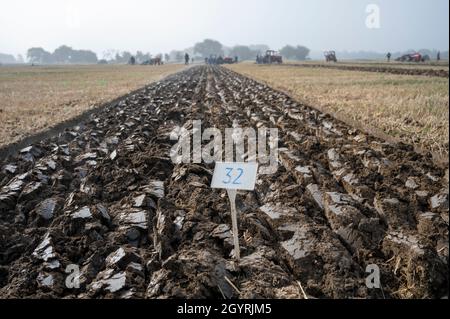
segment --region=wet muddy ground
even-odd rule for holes
[[[59,135],[28,147],[0,162],[0,298],[305,298],[302,289],[309,298],[439,298],[448,296],[448,171],[433,164],[431,158],[417,154],[409,145],[386,143],[292,100],[282,93],[221,67],[197,66],[172,76],[101,110],[85,121]],[[168,137],[175,127],[192,128],[192,120],[202,120],[203,127],[266,127],[279,129],[280,164],[276,174],[259,176],[255,191],[238,193],[241,262],[237,265],[232,258],[233,245],[229,204],[224,190],[214,190],[209,187],[214,166],[204,164],[173,164],[168,154],[175,142]],[[366,286],[366,268],[374,264],[380,269],[381,288],[371,289]]]
[[[344,65],[334,64],[286,64],[286,66],[290,66],[294,65],[299,67],[320,68],[325,68],[342,70],[353,71],[371,72],[386,73],[400,75],[426,76],[435,77],[440,77],[449,78],[449,70],[443,70],[427,68],[416,68],[418,69],[410,68],[393,67],[375,66],[371,67],[371,66]]]

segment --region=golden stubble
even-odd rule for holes
[[[262,66],[251,63],[244,63],[230,66],[230,69],[266,83],[289,94],[299,101],[333,115],[339,119],[373,132],[378,132],[413,145],[423,150],[432,152],[442,158],[448,157],[449,148],[448,143],[449,128],[448,79],[442,78],[421,76],[397,75],[382,73],[337,70],[318,68],[308,68],[281,66]]]
[[[185,67],[178,64],[168,64],[160,66],[99,65],[85,66],[28,66],[0,67],[0,145],[6,145],[38,132],[81,114],[85,111],[99,106],[107,102],[178,71]]]

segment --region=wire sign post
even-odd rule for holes
[[[237,217],[236,200],[237,190],[245,190],[254,191],[258,168],[258,164],[255,162],[248,163],[242,162],[234,162],[230,163],[222,162],[216,162],[216,164],[212,180],[211,187],[212,188],[226,189],[230,201],[232,222],[232,229],[234,244],[234,256],[239,263],[240,257],[239,239]]]

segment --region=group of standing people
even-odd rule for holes
[[[213,65],[218,64],[225,64],[238,63],[239,61],[238,55],[234,57],[234,58],[218,56],[214,55],[210,55],[209,57],[205,57],[205,64]],[[189,65],[189,63],[194,63],[194,58],[191,58],[189,54],[185,53],[184,57],[185,65]]]
[[[209,57],[205,58],[205,64],[213,65],[218,64],[222,64],[223,62],[223,58],[221,56],[217,57],[216,55],[210,55]]]

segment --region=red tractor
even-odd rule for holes
[[[267,50],[265,55],[263,56],[258,55],[257,58],[257,63],[260,64],[272,64],[276,63],[281,64],[283,63],[282,57],[277,51],[271,50]]]
[[[396,59],[396,61],[403,62],[423,62],[431,60],[429,59],[431,58],[427,55],[423,55],[417,52],[417,53],[406,54]]]
[[[229,57],[224,57],[223,60],[223,64],[233,64],[235,61],[233,58]]]

